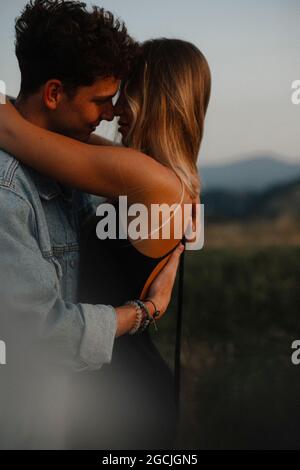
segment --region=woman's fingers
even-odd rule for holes
[[[180,258],[181,255],[184,250],[184,246],[181,242],[180,245],[175,249],[171,255],[169,260],[166,266],[174,275],[174,279],[175,279],[177,271]]]
[[[147,297],[153,300],[159,307],[156,308],[161,311],[162,315],[166,310],[169,304],[175,280],[180,258],[181,255],[184,250],[184,247],[181,243],[173,252],[170,257],[167,263],[164,267],[160,272],[151,285],[149,289]]]

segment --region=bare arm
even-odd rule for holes
[[[181,243],[173,252],[170,256],[166,264],[151,284],[146,294],[147,298],[152,300],[157,308],[160,312],[160,315],[155,319],[159,320],[165,314],[170,302],[180,259],[180,256],[184,250],[184,247]],[[131,306],[126,305],[115,309],[117,314],[117,328],[116,337],[128,332],[133,326],[136,314],[135,309]],[[154,313],[154,308],[152,303],[144,300],[144,302],[152,317]]]
[[[113,198],[121,194],[127,195],[129,203],[138,202],[145,203],[150,194],[157,195],[157,200],[151,202],[160,202],[161,198],[158,194],[164,194],[163,200],[167,203],[173,202],[181,194],[176,190],[174,195],[174,182],[176,185],[176,178],[171,170],[146,155],[132,149],[120,147],[89,145],[35,126],[23,118],[10,103],[0,106],[0,147],[12,154],[26,164],[64,184],[75,187],[90,193]]]
[[[123,146],[101,136],[94,133],[92,133],[88,141],[88,144],[92,145],[105,146],[113,146],[119,147]]]

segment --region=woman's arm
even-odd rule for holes
[[[98,135],[94,133],[92,133],[88,141],[88,144],[92,145],[105,146],[115,146],[120,147],[123,145],[114,142],[110,140]]]
[[[10,102],[0,106],[0,147],[15,156],[24,163],[62,183],[94,194],[113,198],[119,195],[127,195],[129,203],[139,202],[144,203],[149,202],[149,197],[151,193],[152,202],[157,203],[161,202],[170,203],[180,199],[180,186],[177,178],[171,170],[149,157],[135,150],[122,147],[102,146],[97,146],[86,144],[35,126],[21,116]]]
[[[127,196],[128,207],[136,203],[144,204],[149,214],[148,225],[151,233],[151,210],[154,204],[164,204],[171,206],[178,203],[181,198],[181,186],[177,177],[171,170],[150,157],[133,149],[122,147],[88,145],[35,126],[21,116],[10,102],[0,106],[0,147],[15,156],[24,163],[62,183],[82,190],[86,192],[114,199],[121,195]],[[150,237],[132,242],[138,250],[147,255],[155,258],[163,255],[176,245],[181,237],[174,239],[174,227],[175,219],[170,219],[170,237],[164,238],[160,232],[157,239]],[[179,222],[181,229],[183,222]]]

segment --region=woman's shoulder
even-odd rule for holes
[[[131,242],[138,251],[147,256],[154,258],[159,258],[168,254],[175,248],[183,237],[187,226],[192,209],[192,200],[184,185],[175,174],[167,184],[167,189],[154,194],[149,194],[146,204],[147,212],[147,227],[142,231],[148,236],[135,240],[129,238]]]

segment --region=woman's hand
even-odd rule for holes
[[[21,117],[18,112],[9,100],[8,97],[4,97],[1,102],[5,104],[0,104],[0,148],[6,150],[7,150],[6,145],[9,132],[12,128],[17,119]]]
[[[167,263],[157,276],[149,288],[146,298],[152,300],[157,308],[160,312],[160,317],[159,315],[158,320],[166,311],[170,301],[180,259],[180,256],[184,250],[184,247],[181,243],[173,252],[170,257]]]

